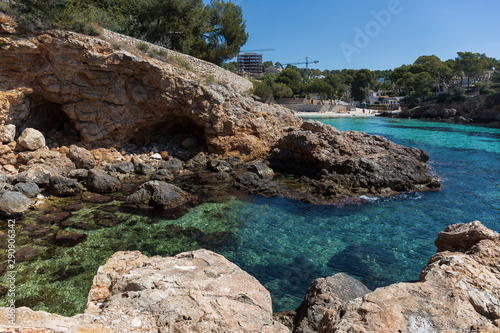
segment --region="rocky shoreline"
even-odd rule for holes
[[[138,252],[117,252],[98,270],[89,293],[85,314],[68,317],[22,308],[16,309],[17,325],[9,325],[9,308],[0,308],[0,329],[7,331],[40,332],[231,332],[470,332],[498,332],[500,325],[500,266],[498,260],[500,253],[500,235],[476,221],[471,223],[450,225],[439,234],[435,242],[437,252],[422,271],[418,282],[396,284],[370,291],[359,282],[343,274],[315,280],[309,288],[302,304],[294,311],[272,315],[270,293],[255,279],[221,256],[206,250],[182,253],[170,258],[147,257]]]
[[[426,119],[444,121],[450,121],[461,124],[474,123],[490,123],[500,124],[500,94],[493,95],[478,95],[473,97],[469,97],[464,101],[459,102],[437,103],[422,106],[399,112],[383,112],[378,116],[387,117],[421,119]]]

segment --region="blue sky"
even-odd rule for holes
[[[242,7],[250,37],[243,50],[275,48],[277,51],[263,52],[264,59],[286,63],[294,62],[306,56],[320,62],[312,68],[328,69],[359,68],[378,69],[392,69],[401,65],[413,63],[420,55],[435,54],[443,60],[455,58],[457,50],[484,53],[489,57],[500,58],[500,1],[496,0],[345,0],[312,0],[308,1],[288,0],[232,0]]]

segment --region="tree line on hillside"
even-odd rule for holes
[[[499,60],[488,57],[484,54],[468,52],[458,52],[455,59],[441,61],[436,55],[420,56],[412,65],[403,65],[393,70],[373,71],[366,69],[357,70],[349,69],[331,71],[327,70],[309,69],[310,76],[306,78],[305,69],[300,69],[292,65],[284,66],[279,63],[266,62],[262,65],[266,73],[254,82],[254,93],[267,103],[285,97],[299,96],[303,97],[313,94],[318,94],[321,99],[338,99],[347,98],[360,102],[366,102],[370,90],[380,92],[391,97],[404,97],[403,103],[411,107],[421,104],[424,100],[437,96],[442,100],[448,98],[461,99],[465,98],[466,89],[462,86],[479,88],[482,94],[494,93],[495,84],[500,84]],[[485,80],[486,71],[496,69],[490,79]],[[231,69],[233,64],[224,64],[226,68]]]
[[[17,0],[10,5],[0,2],[0,10],[18,18],[22,26],[31,30],[38,29],[56,28],[75,31],[93,35],[99,34],[100,27],[131,36],[221,65],[222,62],[235,56],[246,42],[248,37],[241,7],[229,1],[219,0],[212,0],[209,4],[205,5],[202,0]]]

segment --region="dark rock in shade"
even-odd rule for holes
[[[62,230],[60,230],[56,235],[54,240],[54,244],[58,246],[69,247],[71,247],[83,242],[87,239],[87,235],[83,234],[67,232]]]
[[[258,162],[249,163],[247,167],[247,170],[256,174],[261,178],[264,179],[272,179],[274,176],[274,171],[262,161],[256,161]]]
[[[233,170],[231,164],[230,165],[227,161],[221,160],[213,159],[208,162],[207,167],[210,170],[216,172],[230,172]]]
[[[77,169],[92,169],[96,164],[94,157],[92,155],[87,149],[73,145],[72,145],[69,150],[68,157],[75,165]]]
[[[66,206],[61,209],[66,212],[70,212],[77,211],[83,208],[84,207],[82,203],[81,202],[77,202]]]
[[[165,169],[170,171],[175,175],[179,174],[183,169],[183,166],[182,161],[176,158],[171,158],[167,161],[163,161],[165,162],[160,163],[158,169]]]
[[[39,255],[38,251],[31,247],[29,245],[18,250],[15,254],[15,258],[16,262],[21,262],[28,261],[38,256]]]
[[[76,170],[72,170],[68,173],[68,177],[73,179],[77,179],[79,181],[83,181],[87,179],[88,177],[88,170],[86,169],[74,169]]]
[[[102,195],[94,193],[88,192],[84,192],[82,195],[82,201],[88,203],[108,203],[114,200],[113,199],[113,198],[109,196],[105,195]]]
[[[79,183],[72,179],[64,177],[51,177],[49,185],[48,190],[51,195],[62,197],[75,196],[79,194],[83,191],[83,187]]]
[[[133,163],[131,162],[117,162],[115,163],[107,164],[105,168],[108,171],[116,172],[124,174],[129,174],[134,172],[135,168]]]
[[[257,174],[250,172],[245,172],[237,177],[234,186],[238,189],[246,191],[253,194],[278,195],[279,191],[278,187],[274,184],[267,180],[261,179]]]
[[[21,193],[12,191],[5,191],[0,194],[0,215],[1,215],[7,218],[18,218],[22,217],[25,211],[27,211],[31,203],[31,200]]]
[[[218,171],[216,175],[216,179],[221,181],[225,181],[229,179],[231,177],[229,173],[224,171]]]
[[[52,212],[39,216],[38,220],[42,223],[49,224],[57,224],[61,222],[66,220],[72,216],[72,212],[68,212],[54,211],[56,212]]]
[[[186,168],[191,169],[202,168],[206,168],[207,164],[207,157],[204,153],[200,153],[187,162],[186,163]]]
[[[291,312],[293,320],[293,333],[299,333],[318,332],[319,325],[327,310],[339,308],[345,303],[349,301],[362,296],[371,291],[359,281],[343,273],[340,273],[326,278],[321,278],[314,280],[308,289],[305,297],[303,301],[297,309]]]
[[[174,175],[173,174],[170,170],[165,169],[161,169],[154,172],[154,173],[150,175],[150,179],[153,180],[163,181],[168,182],[173,180],[174,179]]]
[[[14,186],[14,190],[15,190],[23,194],[27,197],[29,198],[33,198],[37,196],[40,192],[40,189],[36,183],[18,183]]]
[[[104,172],[97,170],[93,169],[89,171],[87,182],[87,189],[92,192],[101,193],[109,193],[118,191],[121,185],[120,181],[115,177],[111,176]]]
[[[144,163],[138,163],[135,167],[135,172],[138,174],[144,175],[148,175],[153,173],[155,172],[155,168],[152,166],[148,164]]]
[[[447,226],[443,231],[439,233],[437,238],[434,243],[437,248],[437,252],[449,251],[458,252],[463,252],[471,248],[482,240],[500,240],[500,234],[487,228],[478,221],[465,224],[461,223]]]
[[[44,188],[49,185],[50,178],[52,175],[51,171],[48,170],[41,166],[36,166],[20,173],[16,177],[16,182],[31,183],[36,183],[40,187]]]
[[[127,197],[127,204],[142,208],[146,208],[150,207],[165,210],[175,208],[188,202],[194,200],[193,196],[174,185],[158,181],[150,181],[141,185],[138,191]]]

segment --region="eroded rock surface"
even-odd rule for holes
[[[452,251],[441,251],[431,258],[427,267],[423,270],[417,283],[401,283],[377,289],[373,292],[344,304],[340,309],[332,309],[327,312],[320,326],[320,332],[407,332],[500,332],[500,235],[484,227],[478,220],[472,223],[453,225],[447,228],[438,237],[440,248],[455,249]]]

